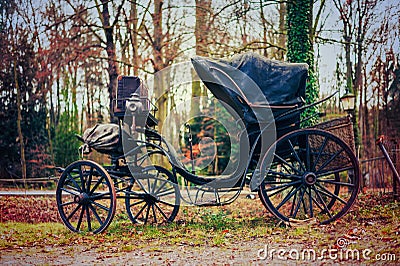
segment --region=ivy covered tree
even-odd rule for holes
[[[287,58],[289,62],[302,63],[306,63],[310,66],[308,72],[309,78],[306,89],[306,102],[307,104],[315,102],[318,98],[319,94],[317,83],[316,73],[314,67],[313,35],[313,15],[312,17],[313,4],[313,0],[290,0],[287,4],[287,32],[288,36],[287,49]],[[313,125],[317,120],[317,107],[309,108],[302,113],[302,119],[313,117],[302,125],[305,126]]]

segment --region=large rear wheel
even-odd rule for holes
[[[259,193],[260,198],[265,207],[277,217],[287,222],[303,220],[314,218],[321,224],[326,224],[342,217],[350,208],[356,199],[359,189],[360,176],[359,163],[349,146],[336,136],[328,132],[314,129],[303,129],[289,133],[277,140],[267,153],[274,151],[272,164],[269,169],[264,169],[265,177],[263,182],[260,186]]]

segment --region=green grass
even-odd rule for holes
[[[231,205],[220,207],[199,208],[195,207],[182,207],[175,222],[167,225],[159,226],[135,225],[131,223],[124,212],[119,211],[114,218],[110,226],[104,233],[96,235],[90,233],[80,234],[70,232],[60,223],[42,223],[32,224],[12,222],[0,223],[0,249],[17,249],[21,247],[62,247],[67,250],[72,245],[81,245],[88,249],[111,252],[113,256],[119,252],[128,252],[144,248],[157,251],[162,247],[168,246],[172,248],[179,246],[203,247],[240,248],[241,244],[249,242],[262,246],[267,243],[276,246],[288,247],[297,245],[305,247],[320,248],[333,248],[338,238],[350,235],[360,237],[355,243],[351,244],[351,248],[369,248],[375,251],[381,250],[400,255],[400,241],[399,230],[400,204],[389,197],[382,197],[375,195],[360,195],[358,202],[345,217],[328,225],[304,224],[293,227],[289,227],[267,213],[257,200],[240,199]]]

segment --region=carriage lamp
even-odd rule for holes
[[[351,113],[355,108],[355,98],[356,96],[354,94],[347,91],[341,98],[340,96],[340,100],[343,106],[344,111]]]

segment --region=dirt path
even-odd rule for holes
[[[273,244],[266,245],[262,240],[255,240],[238,243],[232,246],[220,247],[192,246],[186,245],[151,247],[136,249],[129,252],[115,252],[112,247],[107,252],[90,249],[82,245],[59,247],[52,246],[41,248],[32,247],[2,250],[0,258],[0,265],[349,265],[364,265],[368,264],[379,265],[398,265],[399,259],[393,260],[378,260],[373,256],[369,254],[365,255],[361,249],[358,258],[352,250],[346,257],[346,253],[336,252],[331,254],[325,253],[323,259],[321,256],[321,250],[316,250],[316,256],[314,257],[308,253],[301,253],[313,249],[297,245],[285,246]],[[298,254],[292,252],[298,250]],[[280,252],[284,252],[281,257]]]
[[[19,251],[13,250],[6,250],[2,252],[0,264],[5,265],[24,265],[28,264],[39,265],[47,264],[58,265],[90,265],[94,264],[109,265],[130,265],[173,264],[182,265],[186,264],[190,265],[197,264],[246,264],[249,262],[258,262],[250,256],[251,250],[230,250],[219,248],[195,248],[187,246],[183,246],[175,248],[167,247],[162,247],[162,250],[147,249],[135,250],[130,252],[116,253],[111,252],[101,253],[91,250],[86,250],[81,246],[69,248],[66,252],[65,248],[51,248],[40,251],[34,248],[27,248]]]
[[[264,245],[258,241],[244,242],[231,247],[194,247],[186,245],[144,248],[127,252],[113,252],[112,249],[107,252],[100,252],[93,250],[87,249],[83,246],[61,247],[48,247],[39,249],[34,247],[5,250],[1,252],[0,265],[44,265],[48,264],[55,265],[267,265],[271,264],[278,265],[291,265],[312,264],[314,261],[302,261],[285,258],[286,259],[270,258],[265,259],[258,256],[264,256]],[[334,261],[324,260],[322,262],[326,265],[334,264]],[[261,248],[263,252],[259,253]]]

